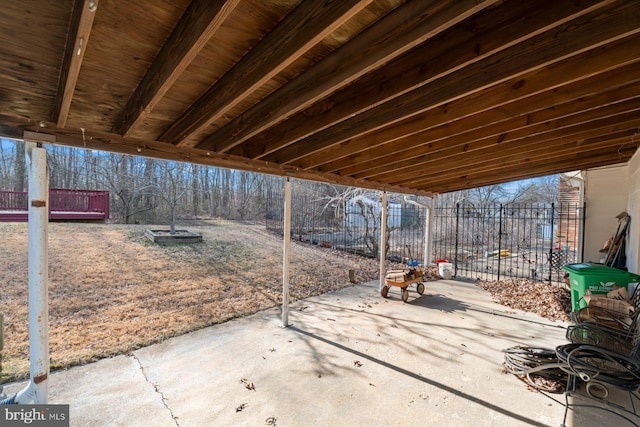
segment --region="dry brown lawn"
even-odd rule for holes
[[[52,369],[63,368],[130,351],[181,334],[280,304],[282,289],[282,240],[269,234],[262,225],[215,221],[201,221],[186,228],[203,233],[203,244],[159,246],[144,238],[144,228],[163,228],[158,226],[51,223],[49,228],[50,342]],[[5,315],[5,336],[0,383],[29,376],[27,264],[27,224],[0,223],[0,287],[0,311]],[[377,260],[347,255],[311,245],[293,243],[291,269],[291,296],[294,300],[349,286],[348,269],[355,269],[358,283],[378,278]]]

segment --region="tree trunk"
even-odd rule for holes
[[[25,143],[20,141],[16,141],[15,165],[16,175],[13,190],[19,192],[25,191]]]

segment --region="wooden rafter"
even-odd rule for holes
[[[239,0],[193,0],[174,29],[169,38],[160,51],[124,108],[114,122],[112,132],[127,136],[132,130],[155,106],[166,93],[239,3]]]
[[[504,164],[499,168],[489,168],[440,178],[421,181],[416,180],[415,185],[425,191],[431,191],[440,193],[477,186],[517,180],[529,177],[541,176],[566,171],[568,162],[579,169],[593,167],[604,164],[613,164],[626,162],[635,152],[638,148],[638,141],[633,142],[631,137],[628,136],[604,141],[600,144],[611,149],[603,152],[597,145],[593,149],[578,152],[574,149],[564,150],[556,156],[552,155],[544,158],[544,162],[538,162],[535,155],[527,159]]]
[[[485,162],[501,163],[496,161],[497,155],[509,161],[528,156],[532,153],[539,153],[544,156],[551,156],[556,153],[561,145],[565,144],[574,149],[584,149],[586,141],[609,136],[619,132],[633,134],[640,124],[638,117],[638,110],[628,112],[611,117],[607,117],[541,133],[506,141],[494,138],[488,138],[468,144],[470,148],[466,150],[457,148],[446,150],[430,155],[425,155],[423,159],[417,161],[409,167],[395,173],[388,171],[366,177],[374,181],[393,182],[397,184],[402,184],[414,181],[416,176],[425,177],[436,175],[444,175],[450,170],[456,170],[462,165],[467,168]],[[553,147],[550,154],[545,152],[544,147]]]
[[[268,81],[296,60],[311,47],[315,45],[341,25],[368,5],[372,0],[320,0],[300,4],[229,71],[217,82],[177,120],[171,126],[159,139],[179,145],[184,145],[186,139],[200,131],[242,101],[248,95]]]
[[[533,112],[507,117],[503,114],[501,119],[495,120],[499,113],[508,109],[496,109],[465,118],[449,126],[445,125],[414,135],[403,138],[391,146],[398,149],[392,154],[388,154],[388,150],[382,151],[383,147],[372,155],[373,160],[352,161],[350,165],[345,162],[345,167],[332,171],[343,175],[368,176],[405,167],[427,156],[431,156],[446,150],[457,150],[468,152],[476,142],[492,138],[498,141],[504,141],[558,129],[570,125],[626,112],[628,108],[635,109],[640,99],[640,83],[617,91],[607,92],[594,96],[587,96],[582,100],[576,100],[562,104],[552,104],[553,100],[548,93],[538,95],[547,98],[550,104],[547,108]],[[610,105],[611,95],[625,91],[620,99]],[[466,125],[474,126],[464,130],[456,125]],[[481,124],[482,119],[487,119],[486,124]],[[632,96],[628,101],[625,96]],[[333,168],[322,169],[328,171]]]
[[[86,48],[88,44],[91,31],[99,0],[75,0],[73,10],[64,56],[53,114],[53,119],[59,127],[64,127],[66,122]]]
[[[474,17],[464,25],[458,26],[428,41],[412,51],[364,77],[350,86],[280,124],[269,129],[243,145],[243,150],[233,150],[234,154],[255,158],[265,158],[279,150],[272,158],[294,160],[301,147],[311,148],[305,155],[312,154],[315,145],[313,133],[327,135],[331,126],[339,126],[342,121],[353,123],[360,114],[366,114],[371,107],[389,102],[414,89],[418,90],[429,83],[452,74],[464,67],[488,58],[516,43],[532,37],[554,25],[560,25],[571,18],[588,12],[600,2],[581,3],[579,7],[563,3],[550,14],[544,6],[548,1],[518,3],[506,14],[498,9],[489,10]],[[501,28],[500,37],[477,38],[476,33],[488,32],[493,28]],[[289,146],[302,140],[306,143],[293,147]],[[523,14],[528,17],[523,21],[516,18]]]
[[[461,164],[472,163],[484,156],[487,151],[494,161],[496,156],[509,157],[508,151],[504,151],[511,145],[517,147],[518,150],[539,149],[544,151],[544,146],[552,144],[559,134],[567,141],[572,140],[574,134],[580,132],[580,126],[588,130],[602,120],[604,124],[616,123],[617,120],[622,120],[626,112],[613,116],[602,118],[596,114],[606,115],[616,110],[604,111],[598,109],[593,114],[575,115],[566,117],[579,123],[565,128],[552,129],[553,121],[530,126],[524,126],[511,132],[499,133],[480,139],[472,140],[482,135],[475,134],[472,138],[468,138],[471,135],[461,135],[461,138],[468,137],[467,142],[456,141],[449,146],[445,144],[437,143],[423,150],[422,155],[414,158],[409,162],[390,162],[387,168],[381,168],[377,167],[365,172],[350,174],[343,174],[359,178],[364,178],[376,180],[385,178],[398,179],[418,172],[426,175],[434,171],[442,171],[443,162]],[[620,108],[627,103],[619,103]],[[595,117],[591,123],[589,117]],[[493,132],[488,128],[486,133]],[[518,133],[525,135],[517,137]],[[504,125],[509,126],[511,122]]]
[[[343,142],[375,129],[379,129],[411,116],[469,95],[491,86],[542,68],[592,49],[639,32],[635,20],[640,18],[640,9],[636,5],[627,4],[618,7],[585,15],[560,30],[552,29],[449,74],[445,80],[441,78],[421,87],[311,135],[270,155],[261,158],[279,163],[291,163],[305,156]]]
[[[336,165],[340,167],[360,162],[364,158],[351,156],[347,158],[347,154],[370,150],[375,154],[375,146],[394,140],[392,147],[395,155],[402,156],[402,150],[414,148],[416,142],[404,142],[399,139],[426,132],[435,127],[447,125],[463,118],[494,109],[498,118],[503,117],[511,112],[515,115],[524,114],[548,107],[554,103],[569,102],[591,93],[603,91],[638,79],[639,72],[637,62],[640,57],[640,36],[627,39],[583,53],[569,61],[564,61],[534,72],[516,77],[469,96],[460,98],[447,104],[446,108],[436,107],[382,129],[351,139],[348,146],[348,153],[343,146],[332,147],[329,153],[323,151],[300,160],[296,165],[306,168],[316,167],[333,159],[345,158],[349,162]],[[337,170],[334,166],[328,166],[323,171]],[[601,67],[603,63],[607,64],[606,68]]]
[[[496,0],[475,1],[471,0],[450,0],[446,1],[429,1],[407,2],[391,13],[365,30],[344,46],[264,100],[201,142],[198,147],[219,152],[225,152],[271,126],[304,109],[331,93],[349,84],[368,72],[397,57],[479,11],[496,3]]]

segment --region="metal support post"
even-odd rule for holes
[[[379,291],[381,291],[384,285],[385,270],[386,248],[387,219],[387,195],[386,191],[383,191],[381,199],[381,212],[380,227],[381,231],[380,240],[380,247],[379,251],[380,255],[380,270]]]
[[[502,226],[503,226],[502,220],[503,206],[501,203],[499,206],[499,220],[498,243],[498,257],[497,278],[498,282],[500,279],[501,270],[502,250],[502,240],[503,230]]]
[[[425,207],[425,225],[424,248],[424,253],[423,266],[426,267],[430,264],[432,257],[431,250],[432,252],[432,240],[433,220],[434,200],[432,197],[431,200],[430,207]]]
[[[290,264],[291,226],[291,183],[288,177],[285,183],[284,216],[283,252],[283,279],[282,324],[283,328],[289,326],[288,318],[289,304],[289,274]]]
[[[48,292],[48,261],[47,250],[48,228],[48,179],[46,165],[46,150],[34,143],[26,142],[26,150],[29,162],[28,221],[28,281],[30,368],[30,384],[16,395],[16,403],[27,403],[44,404],[48,403],[48,379],[50,371],[49,356]]]

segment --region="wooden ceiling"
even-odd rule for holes
[[[636,151],[640,137],[640,5],[637,0],[439,0],[164,0],[39,0],[3,0],[0,15],[0,136],[290,176],[369,188],[420,194],[439,193],[566,171],[626,162]]]

